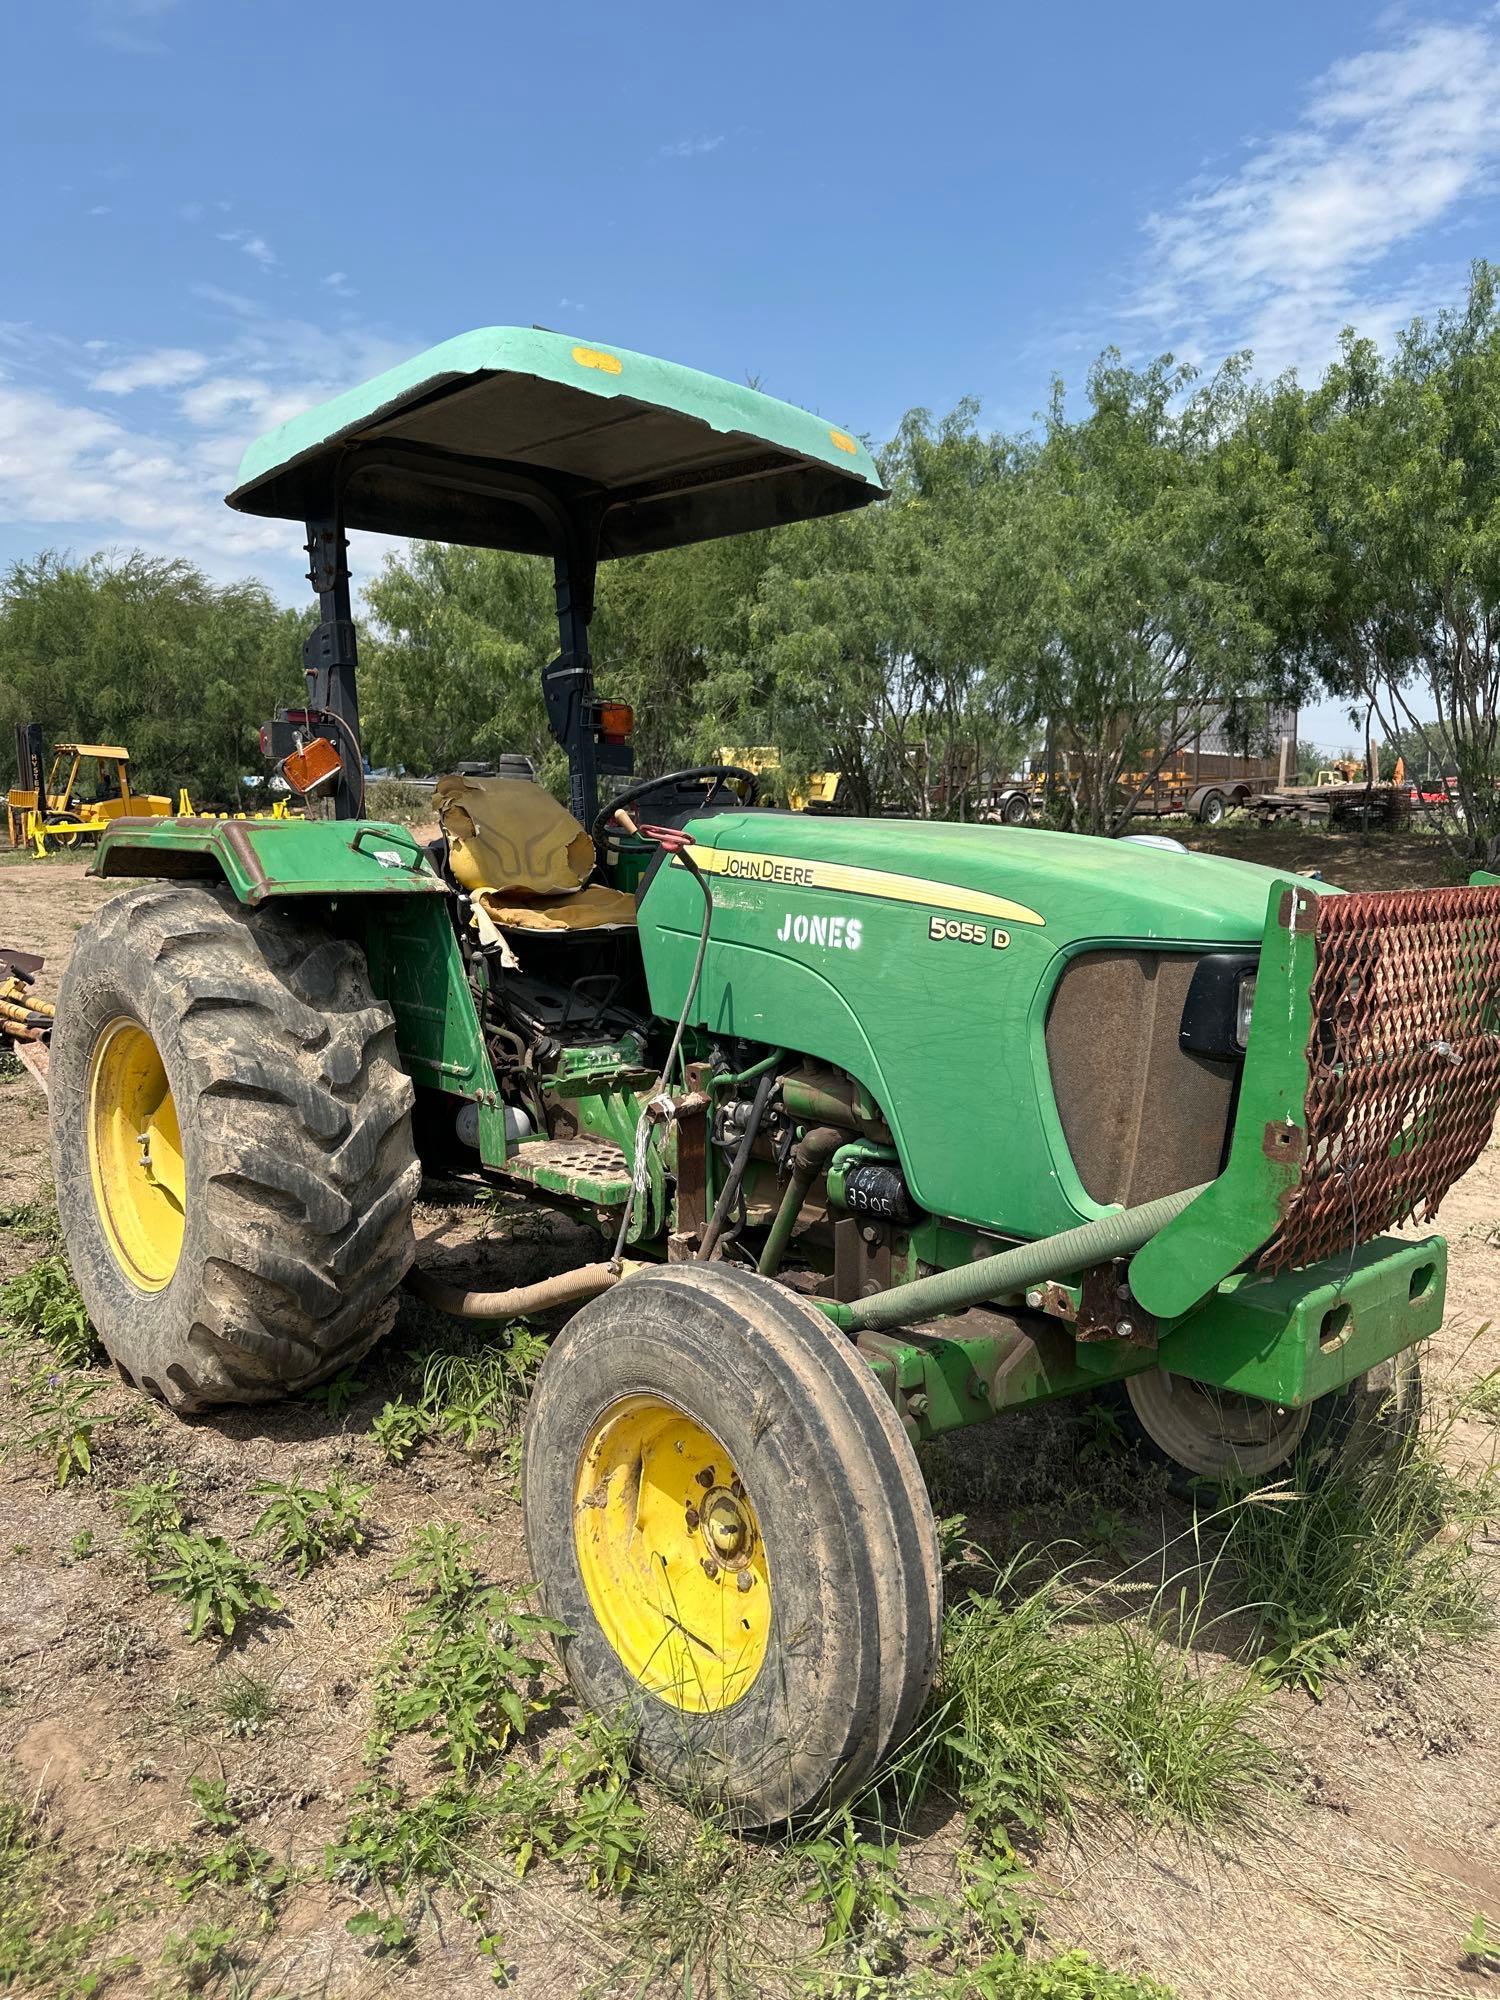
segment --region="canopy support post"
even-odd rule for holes
[[[342,766],[335,790],[335,816],[340,819],[358,818],[363,794],[363,755],[357,695],[357,643],[352,611],[346,537],[338,513],[308,520],[306,548],[310,559],[308,578],[319,599],[320,621],[304,643],[303,658],[310,709],[335,717],[335,744]]]
[[[588,630],[593,608],[595,564],[560,548],[554,558],[554,582],[559,630],[559,656],[542,670],[542,689],[551,733],[568,755],[570,813],[585,829],[591,829],[599,809],[595,695]]]

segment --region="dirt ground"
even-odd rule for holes
[[[411,1526],[457,1520],[480,1542],[488,1574],[517,1588],[527,1582],[519,1509],[504,1465],[439,1445],[396,1467],[377,1451],[368,1426],[387,1393],[379,1354],[357,1370],[366,1385],[337,1416],[314,1400],[181,1422],[101,1375],[100,1406],[117,1420],[95,1433],[95,1475],[57,1491],[36,1455],[11,1445],[0,1466],[0,1791],[43,1802],[50,1831],[75,1880],[124,1893],[130,1913],[108,1945],[138,1959],[107,1990],[143,1995],[186,1990],[160,1970],[162,1940],[194,1923],[148,1856],[193,1834],[188,1778],[225,1776],[248,1803],[247,1833],[302,1872],[273,1933],[246,1943],[245,1995],[477,1995],[493,1987],[466,1925],[435,1922],[408,1964],[375,1959],[343,1926],[358,1906],[348,1890],[321,1880],[324,1845],[343,1828],[358,1783],[377,1660],[393,1639],[402,1604],[389,1572]],[[1187,2000],[1438,2000],[1497,1988],[1461,1965],[1461,1939],[1477,1913],[1500,1926],[1500,1636],[1492,1635],[1398,1700],[1383,1682],[1354,1678],[1317,1703],[1297,1692],[1272,1696],[1261,1725],[1282,1750],[1288,1779],[1255,1825],[1222,1840],[1147,1837],[1133,1820],[1087,1822],[1034,1857],[1049,1939],[1165,1981]],[[232,1647],[190,1643],[173,1604],[145,1592],[124,1550],[112,1492],[178,1468],[197,1524],[249,1547],[257,1480],[348,1476],[372,1487],[373,1547],[281,1587],[285,1607]],[[1493,1145],[1449,1199],[1441,1223],[1452,1244],[1447,1318],[1425,1361],[1429,1405],[1442,1410],[1465,1384],[1500,1365],[1500,1151]],[[503,1909],[504,1963],[515,1992],[538,1996],[617,1990],[618,1942],[604,1906],[544,1869],[512,1885]],[[47,954],[43,991],[54,989],[75,931],[112,891],[85,878],[81,862],[0,862],[0,941]],[[1434,843],[1312,839],[1231,827],[1195,844],[1322,872],[1353,887],[1452,879]],[[946,1476],[974,1477],[971,1525],[996,1524],[1023,1489],[1033,1521],[1041,1466],[1071,1419],[1044,1413],[967,1435]],[[0,1207],[33,1199],[50,1179],[44,1100],[25,1075],[0,1081]],[[480,1242],[464,1217],[427,1207],[420,1227],[443,1242],[458,1241],[491,1282],[513,1282],[567,1256],[569,1245],[508,1240],[503,1221]],[[248,1670],[275,1682],[276,1715],[253,1737],[228,1735],[215,1706],[227,1674]],[[917,1872],[946,1868],[954,1831],[939,1812],[903,1848]],[[1133,1553],[1185,1528],[1185,1515],[1165,1500],[1126,1524]],[[1484,1424],[1458,1422],[1445,1447],[1465,1459],[1494,1448]],[[37,1254],[0,1229],[0,1277]],[[0,1421],[14,1440],[18,1393],[0,1388]],[[1500,1596],[1500,1538],[1483,1552]],[[417,1332],[403,1312],[391,1351]]]

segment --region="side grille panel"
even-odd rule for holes
[[[1132,1205],[1212,1179],[1219,1171],[1233,1089],[1235,1066],[1183,1052],[1178,1039],[1184,1004],[1199,956],[1191,952],[1091,951],[1073,960],[1061,977],[1049,1011],[1045,1038],[1053,1088],[1068,1149],[1085,1189],[1096,1202]]]

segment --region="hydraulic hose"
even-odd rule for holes
[[[711,1258],[731,1208],[742,1184],[754,1142],[768,1102],[777,1082],[776,1074],[766,1069],[761,1075],[747,1122],[703,1238],[696,1261],[705,1262]]]
[[[526,1316],[592,1298],[611,1287],[634,1266],[626,1264],[619,1269],[598,1262],[530,1284],[501,1291],[475,1291],[444,1283],[414,1265],[405,1276],[404,1286],[422,1302],[452,1316],[465,1319],[500,1320]]]
[[[837,1324],[848,1331],[882,1330],[945,1313],[957,1312],[1044,1281],[1060,1278],[1136,1251],[1204,1191],[1201,1185],[1132,1208],[1117,1210],[1068,1231],[1022,1244],[991,1257],[943,1271],[885,1291],[853,1305],[825,1306]]]
[[[792,1151],[792,1176],[765,1243],[757,1268],[760,1275],[770,1277],[778,1271],[805,1199],[818,1174],[849,1136],[845,1130],[827,1125],[807,1130]]]

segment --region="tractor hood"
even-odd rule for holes
[[[1268,895],[1278,872],[1255,864],[1117,840],[1038,830],[885,819],[852,819],[757,812],[722,814],[691,823],[700,865],[715,878],[716,900],[728,898],[737,882],[883,898],[1042,930],[1055,949],[1088,937],[1199,944],[1257,944],[1262,936]],[[1308,883],[1313,893],[1341,893],[1322,883]]]
[[[712,1036],[802,1051],[855,1077],[883,1108],[915,1206],[931,1213],[1022,1236],[1046,1236],[1103,1212],[1214,1178],[1235,1090],[1236,1060],[1185,1050],[1179,1036],[1191,984],[1204,952],[1258,955],[1272,911],[1291,887],[1286,877],[1250,864],[1118,841],[1020,829],[736,811],[688,820],[694,861],[713,889],[712,939],[693,988],[703,901],[680,858],[653,867],[640,894],[639,933],[654,1012],[671,1020],[691,998],[691,1020]],[[1232,1048],[1234,987],[1225,988],[1217,1024]]]

